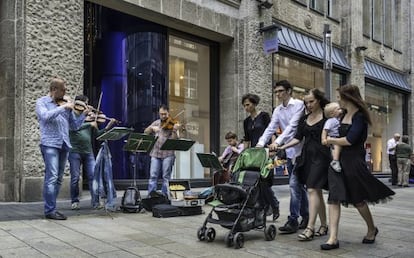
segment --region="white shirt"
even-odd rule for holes
[[[279,127],[282,131],[282,134],[278,136],[275,142],[280,146],[281,145],[289,142],[295,136],[299,120],[304,113],[304,109],[305,107],[303,101],[301,100],[290,98],[286,107],[282,103],[274,109],[271,120],[269,124],[263,134],[260,138],[258,142],[258,146],[264,146],[269,140]],[[288,158],[292,159],[299,155],[301,151],[301,143],[294,146],[286,149],[286,154]]]
[[[391,155],[395,155],[395,148],[398,142],[393,138],[392,138],[388,140],[387,143],[387,154]],[[390,151],[390,148],[394,148],[394,150]]]

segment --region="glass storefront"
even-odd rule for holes
[[[302,59],[278,53],[273,55],[273,81],[276,82],[282,80],[288,80],[294,88],[293,97],[296,98],[302,99],[304,92],[308,89],[317,88],[325,92],[324,70],[321,68],[322,64],[318,65],[307,62]],[[337,88],[345,83],[346,77],[344,73],[332,72],[332,92],[336,92]],[[274,107],[279,104],[275,95],[273,99]]]
[[[183,130],[179,133],[181,138],[191,139],[197,141],[190,150],[186,152],[176,152],[176,162],[173,171],[173,178],[185,179],[186,178],[202,178],[209,177],[209,172],[202,167],[196,155],[197,152],[209,152],[210,148],[210,98],[205,96],[210,96],[210,49],[208,45],[202,44],[176,36],[170,34],[169,41],[169,98],[170,114],[178,119],[183,126]]]
[[[210,152],[211,144],[210,102],[212,93],[211,78],[211,49],[215,50],[211,43],[201,39],[171,31],[166,27],[143,20],[108,8],[88,3],[86,7],[85,28],[85,95],[89,96],[91,104],[97,106],[99,97],[102,92],[102,99],[100,108],[107,116],[116,118],[123,123],[117,126],[133,128],[135,132],[142,133],[144,129],[159,117],[158,110],[160,104],[167,104],[170,108],[170,115],[184,125],[179,137],[195,140],[195,145],[188,151],[177,151],[175,164],[172,177],[179,179],[203,179],[211,177],[209,171],[202,167],[196,155],[199,152]],[[112,155],[114,180],[138,178],[146,181],[149,176],[150,156],[146,153],[131,153],[124,150],[125,140],[110,141],[110,148]],[[102,21],[102,24],[93,23],[97,20]]]
[[[366,142],[367,152],[367,161],[372,164],[372,172],[390,172],[388,157],[386,149],[388,139],[393,137],[394,133],[398,133],[402,134],[403,130],[402,117],[403,111],[404,95],[375,85],[370,83],[365,83],[365,99],[370,111],[372,121],[372,125],[369,127],[368,138]]]

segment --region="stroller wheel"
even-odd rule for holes
[[[265,232],[265,240],[268,241],[274,240],[276,236],[277,231],[276,226],[272,224],[273,225],[271,225],[267,227],[266,228],[264,234]]]
[[[237,232],[234,237],[233,241],[234,245],[234,248],[237,249],[242,248],[244,245],[244,236],[241,232]]]
[[[206,228],[204,227],[200,227],[197,232],[197,236],[200,241],[204,241],[205,240],[205,236]]]
[[[216,232],[214,228],[211,227],[209,228],[205,231],[205,239],[209,242],[210,242],[214,241],[216,234]]]
[[[227,247],[231,247],[233,244],[233,240],[234,236],[231,232],[230,230],[227,234],[226,234],[224,239]]]

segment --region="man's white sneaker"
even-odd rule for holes
[[[74,210],[79,210],[80,209],[79,202],[74,202],[73,204],[72,202],[71,209]]]

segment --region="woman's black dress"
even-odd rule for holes
[[[330,148],[321,144],[321,135],[326,118],[321,119],[320,121],[313,125],[308,125],[306,121],[308,115],[305,115],[299,122],[297,132],[295,136],[296,139],[300,140],[304,139],[304,142],[301,154],[296,161],[296,165],[293,172],[297,175],[299,182],[305,184],[307,188],[320,189],[328,189],[328,170],[331,159]]]
[[[337,173],[330,170],[329,181],[329,195],[328,202],[340,202],[345,205],[350,204],[358,204],[362,202],[377,203],[385,201],[395,194],[395,193],[375,177],[371,173],[368,169],[365,159],[366,152],[364,146],[367,137],[368,125],[364,116],[361,112],[356,112],[353,117],[351,125],[347,124],[341,124],[340,129],[340,137],[345,137],[352,144],[349,146],[342,146],[340,157],[340,161],[342,168],[342,173]],[[344,187],[340,187],[342,182],[339,180],[343,180]]]

